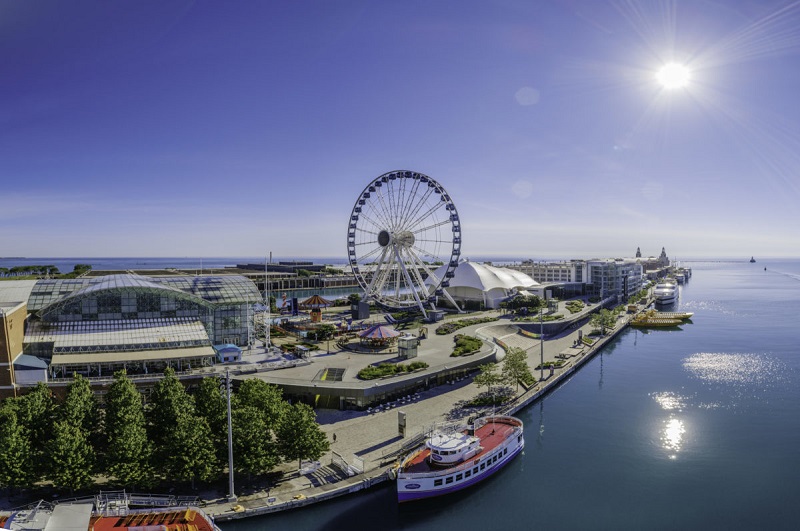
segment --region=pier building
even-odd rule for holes
[[[27,286],[27,297],[11,307],[8,282],[0,283],[0,301],[6,301],[2,311],[4,329],[12,333],[3,333],[1,365],[8,370],[0,372],[0,387],[6,386],[7,396],[41,379],[51,382],[69,379],[75,372],[95,380],[111,377],[115,371],[122,369],[133,375],[160,375],[168,365],[181,374],[190,374],[191,370],[216,364],[219,356],[213,345],[248,345],[253,304],[264,300],[253,283],[240,275],[200,276],[145,276],[126,273],[93,277],[38,280]],[[41,374],[41,378],[21,380],[15,373],[21,359],[30,375]]]
[[[497,267],[487,264],[462,260],[453,272],[454,276],[448,279],[447,291],[457,302],[464,303],[467,309],[477,309],[498,308],[501,302],[518,293],[526,294],[534,294],[539,291],[541,285],[528,275],[517,270],[503,267]],[[438,279],[447,266],[442,266],[434,274]]]

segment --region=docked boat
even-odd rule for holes
[[[25,531],[29,530],[56,531],[62,530],[117,531],[221,531],[214,523],[212,519],[197,507],[185,505],[173,505],[140,509],[131,509],[129,503],[133,495],[126,495],[109,500],[107,495],[102,494],[93,498],[56,503],[47,502],[43,500],[21,509],[0,513],[0,530]],[[157,499],[166,504],[175,503],[175,497],[146,497],[151,502]]]
[[[670,327],[677,326],[693,316],[693,312],[659,312],[655,310],[648,310],[648,311],[637,315],[630,321],[630,325],[638,327]]]
[[[675,302],[678,296],[678,286],[670,279],[666,280],[666,281],[659,283],[655,286],[653,294],[656,304],[670,304]]]
[[[476,420],[472,426],[462,430],[455,430],[449,433],[434,432],[420,448],[410,454],[402,461],[397,474],[397,487],[398,501],[403,502],[428,498],[455,492],[474,485],[496,472],[524,449],[523,422],[515,417],[500,415],[490,415]]]
[[[684,320],[690,319],[695,314],[692,312],[656,312],[657,316],[663,318],[675,319]]]

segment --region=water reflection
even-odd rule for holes
[[[676,410],[681,411],[686,407],[687,397],[682,396],[672,392],[662,392],[660,393],[651,393],[651,397],[657,402],[662,409],[670,411],[671,410]]]
[[[660,439],[662,447],[669,452],[669,459],[677,459],[677,454],[681,449],[686,428],[683,421],[675,417],[673,413],[668,420],[664,421]],[[673,412],[681,412],[687,407],[688,398],[673,392],[660,392],[649,394],[663,410]]]
[[[676,455],[681,449],[684,435],[686,430],[683,421],[677,418],[670,418],[665,424],[661,439],[663,447],[668,451],[673,453],[669,454],[670,459],[676,459],[677,455]]]
[[[697,353],[684,360],[683,367],[694,376],[709,383],[736,384],[756,384],[769,385],[785,379],[786,370],[785,366],[780,360],[766,355],[749,353],[738,354],[720,353]]]

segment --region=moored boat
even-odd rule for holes
[[[647,310],[649,311],[636,315],[630,322],[630,326],[645,327],[670,327],[679,325],[694,315],[692,312],[661,312],[654,310]]]
[[[670,304],[675,302],[678,296],[678,286],[670,279],[666,279],[666,280],[657,284],[654,289],[653,293],[654,299],[657,304]]]
[[[420,448],[410,454],[402,461],[397,474],[397,487],[398,501],[403,502],[428,498],[451,493],[471,486],[481,481],[503,467],[524,448],[523,422],[515,417],[500,415],[490,415],[476,420],[471,428],[449,432],[434,432]]]
[[[174,505],[176,498],[169,496],[139,496],[143,501],[146,497],[148,503],[173,504],[161,507],[151,507],[144,509],[130,509],[131,500],[135,501],[136,495],[109,496],[105,493],[93,498],[56,503],[50,503],[43,500],[21,509],[0,513],[0,530],[22,531],[27,530],[75,530],[84,529],[91,531],[221,531],[209,516],[196,506],[184,505]]]

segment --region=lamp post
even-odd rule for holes
[[[227,410],[228,432],[228,453],[229,475],[229,491],[228,500],[232,502],[238,500],[234,492],[234,466],[233,459],[232,436],[231,394],[231,383],[229,374],[229,370],[226,369],[226,383],[225,383],[227,398]]]
[[[544,380],[543,379],[543,309],[541,306],[539,310],[540,324],[540,381]]]

